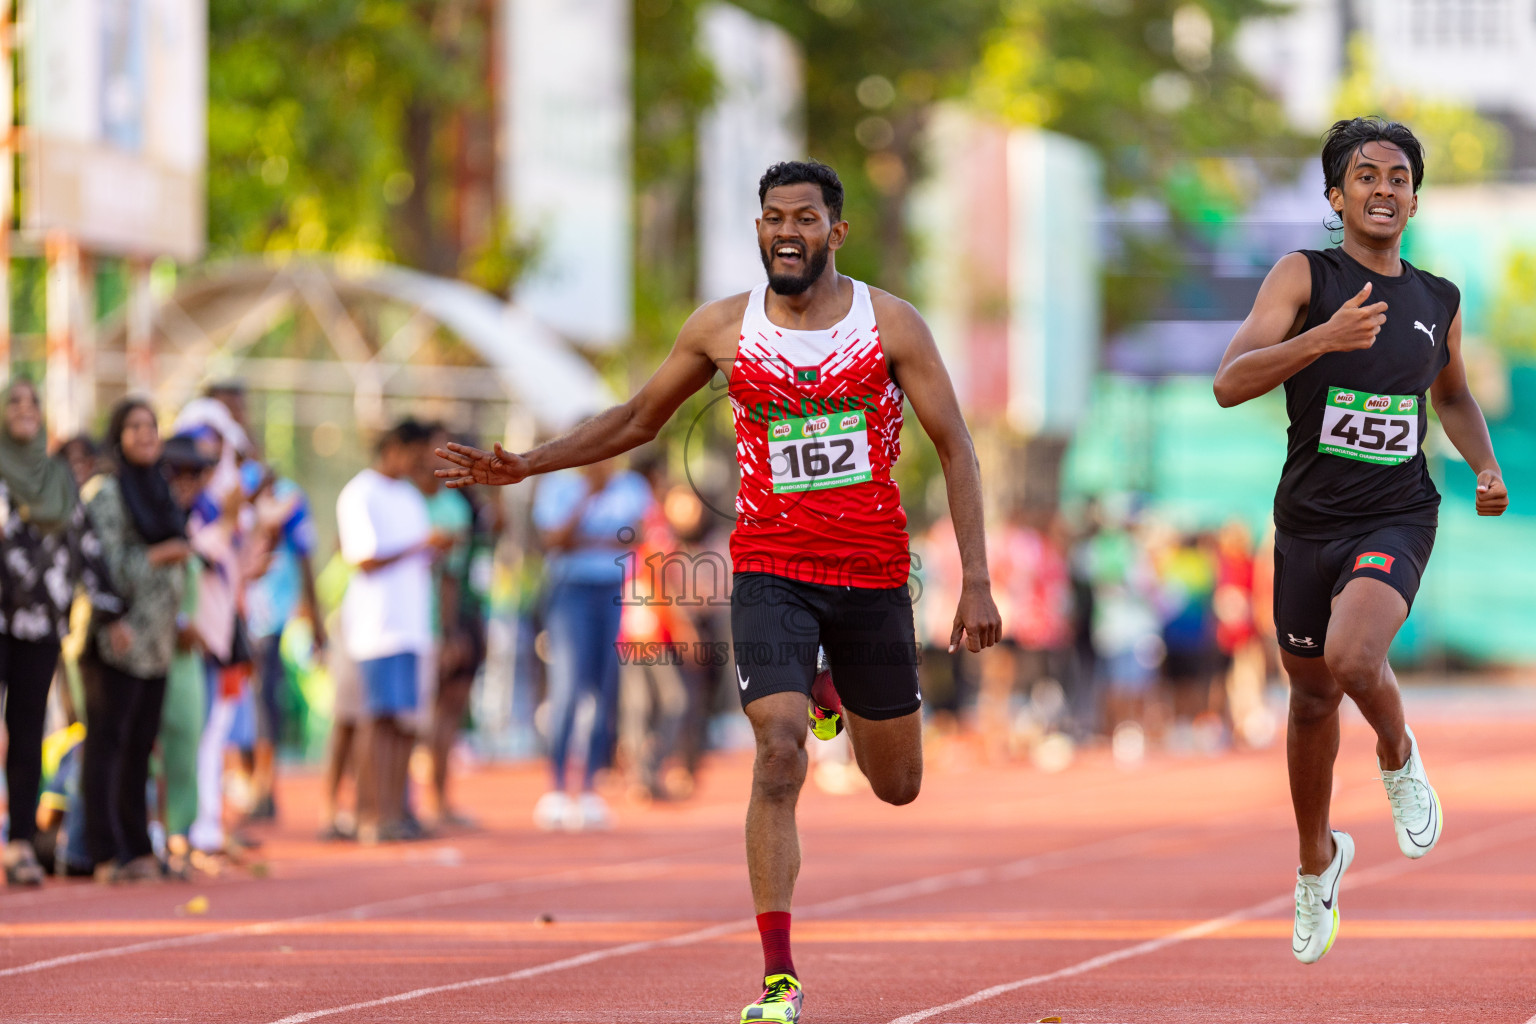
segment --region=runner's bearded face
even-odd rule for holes
[[[1393,242],[1402,234],[1408,219],[1416,213],[1417,199],[1413,189],[1413,178],[1407,155],[1398,147],[1389,143],[1373,141],[1363,144],[1352,156],[1341,188],[1335,188],[1331,199],[1333,207],[1340,215],[1346,235],[1375,242]]]
[[[805,183],[770,189],[764,199],[763,210],[757,224],[761,259],[773,291],[781,295],[797,295],[803,293],[822,275],[829,261],[832,245],[833,226],[818,186]]]

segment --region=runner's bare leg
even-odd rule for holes
[[[1282,649],[1281,661],[1290,679],[1290,700],[1287,736],[1287,753],[1291,794],[1298,831],[1301,872],[1319,875],[1332,861],[1335,851],[1330,832],[1330,807],[1334,764],[1339,748],[1339,705],[1344,692],[1331,675],[1324,658],[1300,658]]]
[[[914,801],[920,792],[923,771],[922,748],[922,715],[920,710],[893,719],[875,720],[862,718],[844,707],[843,712],[858,766],[880,799],[894,805],[903,805]]]
[[[782,692],[764,696],[748,704],[745,711],[753,727],[757,749],[746,826],[747,856],[755,913],[789,911],[801,861],[795,813],[798,797],[806,777],[809,697],[799,692]]]
[[[1350,696],[1377,734],[1377,756],[1383,767],[1395,770],[1405,763],[1409,750],[1400,692],[1385,655],[1408,613],[1406,602],[1394,588],[1378,580],[1363,577],[1352,580],[1334,601],[1323,658],[1305,659],[1282,650],[1282,661],[1292,681],[1287,748],[1292,799],[1298,828],[1302,872],[1320,875],[1335,855],[1329,819],[1334,764],[1339,748],[1339,705],[1344,694]]]
[[[1334,600],[1327,637],[1325,661],[1338,684],[1355,703],[1378,736],[1377,755],[1383,767],[1394,771],[1406,763],[1411,747],[1405,728],[1401,694],[1387,660],[1388,648],[1409,614],[1407,603],[1396,589],[1377,578],[1355,577]]]

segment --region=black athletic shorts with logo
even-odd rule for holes
[[[741,572],[733,575],[732,620],[735,675],[743,707],[768,694],[791,691],[811,694],[818,644],[826,651],[836,689],[845,707],[863,719],[878,720],[898,718],[921,708],[912,596],[906,587],[866,588],[817,584],[761,572]]]
[[[1274,614],[1277,636],[1282,649],[1300,657],[1323,657],[1332,601],[1354,577],[1378,578],[1400,592],[1411,609],[1435,541],[1435,527],[1415,524],[1388,525],[1346,538],[1323,540],[1303,539],[1277,530],[1275,547]]]

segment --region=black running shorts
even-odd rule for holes
[[[1433,526],[1401,524],[1383,527],[1364,534],[1332,540],[1310,540],[1276,531],[1275,545],[1274,613],[1277,635],[1281,649],[1300,657],[1322,657],[1333,599],[1357,576],[1378,579],[1397,589],[1411,609],[1433,546],[1436,531]]]
[[[907,587],[865,588],[818,584],[761,572],[740,572],[733,575],[732,620],[735,675],[743,707],[768,694],[792,691],[811,694],[818,644],[826,650],[836,690],[845,707],[863,719],[878,720],[898,718],[921,708],[912,599]]]

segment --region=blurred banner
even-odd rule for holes
[[[979,118],[958,104],[936,108],[928,126],[928,178],[916,192],[913,221],[920,239],[917,278],[920,301],[969,413],[1004,424],[1023,435],[1070,436],[1086,407],[1100,343],[1100,269],[1101,167],[1087,146],[1062,136],[1033,129],[1013,129]]]
[[[631,121],[632,117],[631,3],[624,0],[503,0],[504,136],[511,144],[504,159],[503,186],[516,231],[534,246],[534,263],[515,288],[514,301],[552,328],[589,347],[610,348],[627,339],[632,323]]]
[[[803,158],[806,147],[803,123],[803,61],[795,41],[783,29],[721,2],[701,9],[698,39],[717,76],[716,100],[701,122],[699,133],[699,298],[706,301],[753,288],[765,278],[753,225],[760,211],[757,190],[762,173],[775,162]]]
[[[1009,281],[1010,309],[1007,413],[1011,426],[1027,434],[1070,435],[1087,410],[1090,382],[1097,367],[1101,327],[1100,249],[1102,173],[1098,158],[1086,144],[1048,131],[1014,130],[1008,138]]]
[[[204,168],[206,161],[207,0],[32,0],[23,9],[27,141],[24,216],[29,231],[65,231],[88,250],[112,254],[197,259],[205,246]]]

